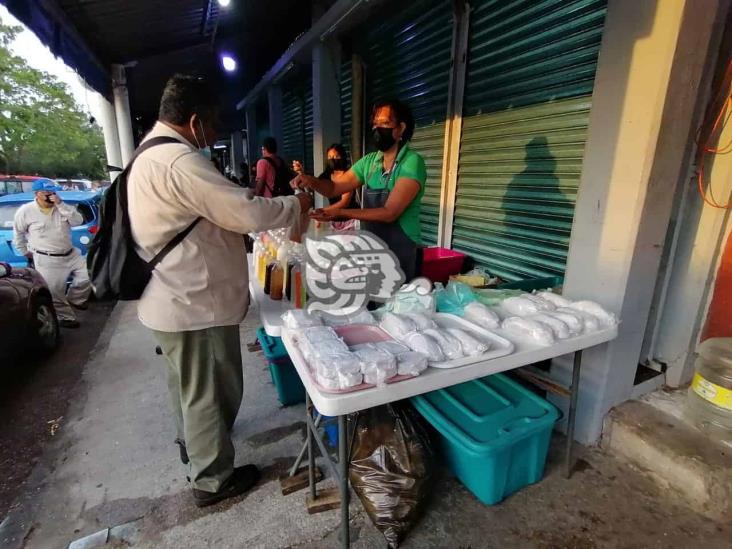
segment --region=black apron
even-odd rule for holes
[[[405,282],[409,282],[415,278],[417,270],[418,250],[417,244],[405,233],[398,221],[391,223],[361,221],[361,228],[374,234],[383,240],[395,255],[405,275]],[[381,189],[370,189],[367,184],[373,172],[369,176],[362,188],[363,196],[362,201],[362,208],[367,209],[384,207],[390,193],[388,188],[391,177],[396,172],[396,161],[390,173],[385,187]]]

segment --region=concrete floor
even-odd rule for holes
[[[153,338],[137,322],[134,303],[116,307],[85,370],[67,418],[42,461],[30,477],[26,491],[0,526],[0,546],[56,549],[107,527],[127,526],[113,530],[118,546],[189,548],[213,547],[282,548],[337,548],[338,511],[309,516],[304,507],[304,491],[281,497],[277,477],[294,458],[303,439],[302,405],[280,410],[262,355],[244,353],[245,398],[234,430],[238,463],[254,462],[262,468],[264,478],[250,494],[200,511],[192,505],[183,467],[178,460],[163,374],[162,358],[155,355]],[[594,449],[579,449],[582,457],[572,478],[566,481],[560,472],[561,437],[557,436],[551,451],[545,479],[492,507],[485,507],[445,472],[439,473],[426,514],[402,546],[406,548],[510,548],[679,547],[729,548],[732,537],[732,525],[716,523],[688,509],[670,492],[662,492],[642,473]],[[352,530],[357,548],[385,547],[383,539],[355,500],[352,505]],[[251,341],[257,324],[254,310],[242,327],[243,341]]]

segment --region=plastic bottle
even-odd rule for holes
[[[275,261],[272,265],[270,277],[270,298],[273,300],[282,300],[283,296],[284,270],[282,263],[279,261]]]
[[[698,428],[709,435],[713,439],[726,445],[732,447],[732,338],[711,338],[701,343],[697,349],[698,357],[695,363],[695,374],[687,398],[685,412]]]
[[[258,259],[257,270],[257,276],[260,286],[264,287],[266,275],[266,267],[268,263],[269,259],[269,254],[263,249]]]
[[[270,260],[266,267],[265,274],[264,293],[268,295],[271,293],[272,273],[277,263],[276,260]]]

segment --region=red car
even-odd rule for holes
[[[15,356],[24,351],[51,353],[59,344],[59,325],[50,292],[45,281],[37,271],[29,268],[12,268],[8,263],[0,263],[0,360]]]

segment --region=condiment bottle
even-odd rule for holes
[[[281,300],[283,296],[284,273],[284,269],[280,261],[275,261],[272,265],[270,277],[270,286],[269,290],[270,298],[274,300]]]

